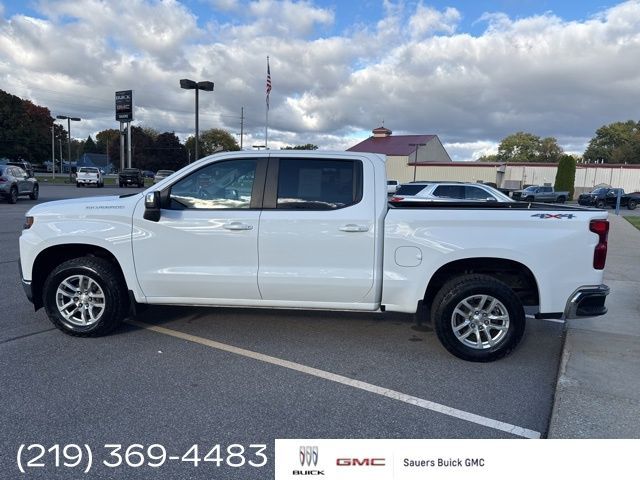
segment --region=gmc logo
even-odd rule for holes
[[[351,466],[355,467],[362,466],[385,466],[387,461],[383,458],[361,458],[363,459],[355,458],[339,458],[335,461],[337,466]]]

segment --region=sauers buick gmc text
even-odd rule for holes
[[[368,311],[415,312],[422,320],[431,320],[443,346],[457,357],[473,361],[489,361],[505,356],[519,343],[525,328],[524,306],[536,307],[538,316],[555,318],[604,315],[608,287],[602,284],[609,228],[606,211],[512,202],[415,202],[393,206],[388,203],[384,156],[351,152],[259,152],[220,153],[192,164],[139,194],[66,200],[37,205],[28,212],[20,243],[20,263],[24,288],[37,309],[43,306],[52,322],[64,332],[81,337],[108,333],[140,304],[204,305]]]

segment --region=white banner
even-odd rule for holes
[[[299,480],[303,478],[313,478],[355,480],[412,480],[435,479],[512,480],[516,478],[535,478],[547,480],[560,478],[595,479],[613,479],[640,478],[636,456],[640,448],[640,440],[405,440],[275,439],[275,480]]]

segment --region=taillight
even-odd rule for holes
[[[403,198],[402,197],[394,196],[387,201],[392,202],[398,203],[396,202],[402,202],[403,200]]]
[[[599,237],[599,241],[595,248],[594,252],[593,265],[594,269],[602,270],[605,266],[608,244],[608,238],[609,224],[608,220],[604,220],[591,220],[589,227],[590,231],[597,234]]]

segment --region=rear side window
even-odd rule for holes
[[[327,210],[343,208],[358,203],[362,196],[362,164],[358,161],[347,160],[303,159],[279,159],[278,188],[276,208],[287,209]]]
[[[426,185],[406,184],[400,186],[396,192],[396,195],[412,196],[417,194],[425,188],[426,188]]]
[[[495,197],[489,193],[485,191],[481,188],[472,186],[465,186],[465,198],[471,200],[481,200],[492,199]]]

